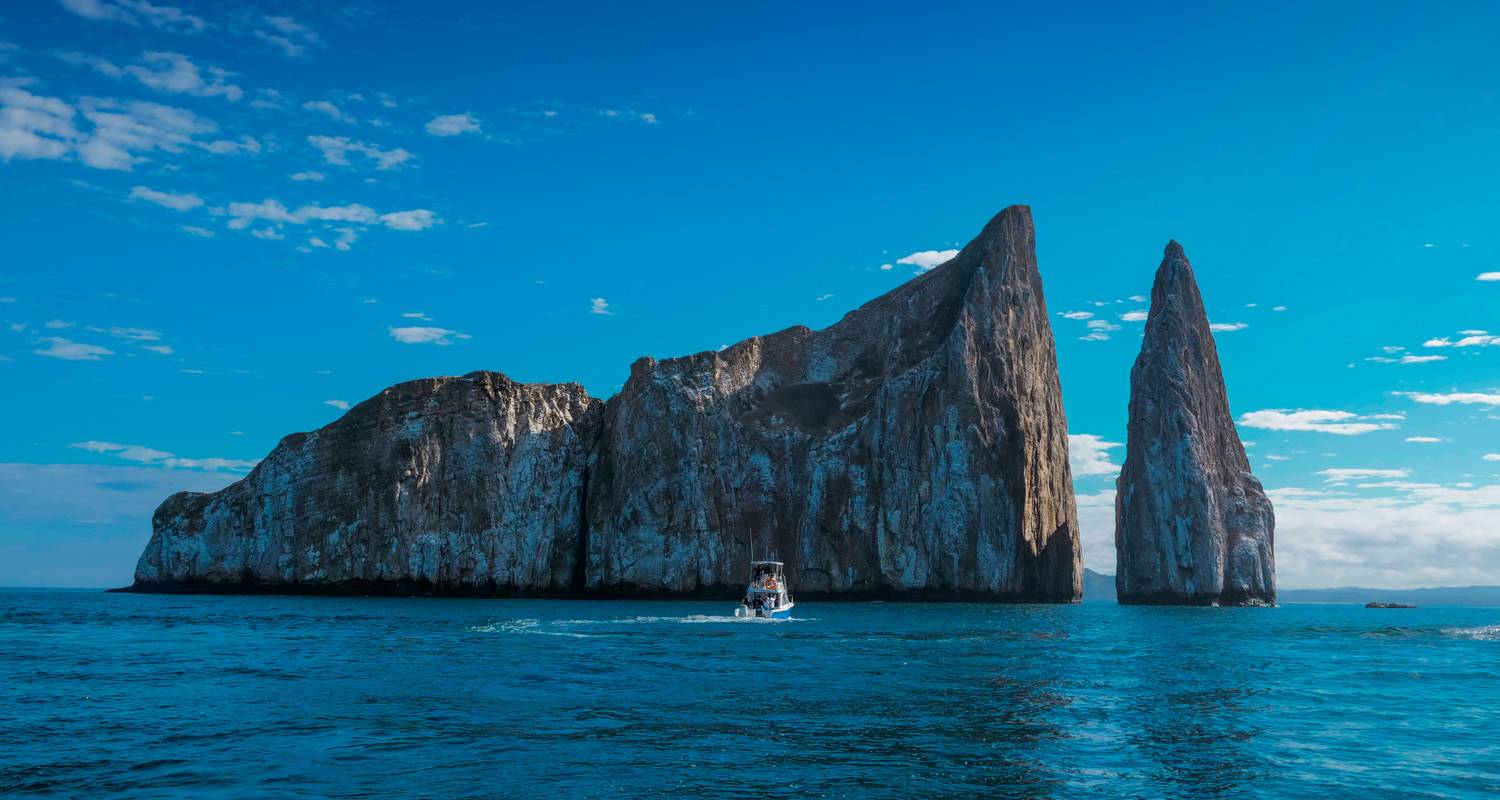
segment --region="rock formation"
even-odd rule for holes
[[[1275,603],[1273,508],[1251,469],[1232,419],[1215,344],[1194,275],[1180,244],[1169,242],[1155,279],[1141,352],[1132,368],[1126,459],[1117,483],[1116,510],[1117,589],[1120,603],[1258,605]]]
[[[138,562],[135,585],[148,589],[268,589],[401,591],[411,587],[441,586],[452,592],[560,593],[575,584],[579,535],[584,526],[582,496],[591,449],[597,437],[604,405],[576,385],[526,385],[496,373],[476,372],[463,377],[416,380],[388,388],[316,432],[287,436],[247,477],[216,493],[181,492],[167,499],[153,515],[153,535]]]
[[[772,555],[785,561],[797,596],[970,598],[1075,602],[1082,588],[1079,543],[1055,350],[1036,264],[1029,208],[1002,211],[957,257],[863,306],[821,332],[798,327],[685,358],[637,361],[620,393],[603,405],[575,386],[522,386],[490,372],[393,386],[318,432],[290,437],[244,480],[213,495],[183,493],[170,498],[155,515],[153,536],[137,568],[137,589],[322,591],[375,590],[559,594],[735,596],[743,590],[750,558]]]

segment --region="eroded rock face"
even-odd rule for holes
[[[1132,369],[1126,459],[1117,484],[1116,508],[1117,592],[1121,603],[1256,605],[1275,603],[1274,512],[1260,484],[1253,475],[1232,419],[1215,344],[1194,274],[1181,246],[1171,241],[1155,279],[1142,349]]]
[[[798,596],[851,595],[973,596],[992,599],[1076,601],[1081,589],[1079,541],[1054,345],[1036,263],[1030,209],[1015,206],[1001,213],[953,260],[866,304],[822,332],[797,327],[714,351],[665,361],[639,360],[621,392],[608,403],[596,475],[590,484],[587,582],[591,590],[611,592],[725,593],[740,590],[748,560],[769,554],[787,562]]]
[[[800,327],[684,358],[638,361],[622,391],[605,406],[573,385],[521,385],[494,373],[416,381],[391,388],[319,431],[289,437],[245,479],[215,494],[176,494],[157,510],[154,535],[138,565],[136,589],[491,592],[500,594],[739,595],[752,556],[785,560],[798,596],[968,597],[997,600],[1075,601],[1082,588],[1079,541],[1054,345],[1035,259],[1030,210],[1014,206],[999,214],[958,256],[816,332]]]
[[[183,492],[169,498],[153,515],[154,533],[136,568],[137,588],[278,587],[311,591],[357,587],[548,593],[565,591],[575,583],[583,518],[582,488],[604,405],[577,385],[521,385],[497,373],[478,372],[463,376],[412,381],[389,388],[318,431],[288,436],[244,479],[214,494]]]

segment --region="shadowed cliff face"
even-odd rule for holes
[[[1273,508],[1253,474],[1234,426],[1215,344],[1192,269],[1180,245],[1171,241],[1155,279],[1142,349],[1132,369],[1126,460],[1118,480],[1116,506],[1117,590],[1122,603],[1209,604],[1274,604]]]
[[[823,332],[798,327],[683,359],[637,361],[623,390],[605,406],[573,385],[521,385],[491,372],[401,384],[364,403],[321,431],[289,437],[247,478],[215,495],[179,493],[157,510],[154,535],[136,570],[138,589],[358,591],[732,595],[742,592],[751,556],[775,555],[786,562],[799,596],[893,596],[1072,601],[1080,594],[1079,542],[1055,352],[1036,264],[1030,210],[1014,206],[999,214],[955,259],[866,304]]]
[[[713,592],[743,585],[746,561],[769,554],[787,562],[799,594],[968,595],[1002,599],[1076,600],[1080,592],[1079,543],[1054,345],[1034,254],[1034,238],[1029,209],[1014,206],[999,214],[955,259],[866,304],[823,332],[798,327],[685,358],[637,361],[623,390],[608,403],[598,465],[589,496],[588,587],[608,591]]]

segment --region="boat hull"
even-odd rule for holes
[[[789,619],[794,608],[794,604],[774,609],[752,609],[742,606],[736,609],[734,616],[744,618],[779,619]]]

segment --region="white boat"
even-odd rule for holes
[[[783,619],[790,617],[795,604],[788,589],[782,561],[755,561],[751,564],[752,577],[745,596],[736,610],[736,617]]]

